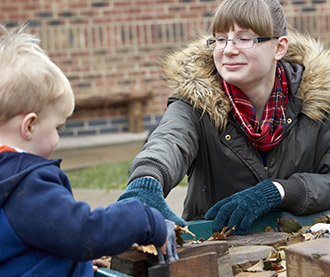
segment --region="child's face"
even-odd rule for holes
[[[68,115],[67,108],[65,103],[57,103],[59,104],[49,105],[42,110],[38,115],[36,123],[34,127],[35,128],[32,139],[30,141],[30,147],[29,152],[47,158],[53,153],[60,139],[58,133],[59,128],[63,126],[65,123],[69,114]]]

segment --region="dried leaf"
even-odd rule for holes
[[[326,253],[321,253],[315,252],[317,253],[311,253],[311,255],[313,259],[313,260],[317,260],[321,258],[322,256],[326,256],[328,254]]]
[[[305,241],[312,240],[314,236],[312,233],[307,233],[303,234],[303,235],[305,239]]]
[[[282,258],[279,252],[270,252],[270,254],[267,259],[267,260],[276,261],[280,261]]]
[[[137,249],[139,251],[140,251],[144,253],[153,254],[153,255],[157,256],[157,250],[155,246],[153,245],[146,245],[148,246],[140,245],[142,246],[137,246],[136,250]]]
[[[108,265],[106,267],[110,269],[111,259],[113,257],[109,256],[102,256],[100,259],[105,263]]]
[[[282,271],[283,269],[283,267],[279,264],[275,263],[271,263],[272,269],[276,271]]]
[[[322,215],[314,219],[313,225],[317,224],[318,223],[329,223],[329,217],[326,215]]]
[[[181,246],[183,246],[184,242],[184,241],[181,236],[181,234],[186,233],[191,234],[189,235],[193,236],[193,240],[196,240],[196,235],[190,231],[189,232],[188,225],[184,227],[183,227],[176,225],[175,226],[175,230],[174,228],[176,235],[176,243]]]
[[[219,232],[215,232],[208,240],[210,241],[217,240],[222,240],[226,239],[229,234],[234,230],[235,230],[235,226],[233,227],[227,231],[225,231],[229,228],[228,227],[224,227],[221,231],[219,234]]]
[[[218,240],[222,240],[226,239],[226,236],[225,235],[218,232],[216,232],[207,240],[209,241]]]
[[[264,269],[264,264],[263,260],[258,261],[257,263],[250,267],[242,271],[249,272],[262,272]]]
[[[193,236],[194,240],[196,239],[196,235],[193,233],[188,229],[188,225],[187,225],[184,227],[183,227],[176,225],[175,228],[175,230],[177,230],[181,233],[187,233]]]
[[[270,252],[270,254],[264,262],[264,270],[282,270],[283,268],[283,266],[281,266],[282,258],[280,252]]]
[[[277,221],[278,226],[280,231],[283,232],[291,233],[296,232],[300,229],[301,229],[301,226],[298,221],[292,218],[286,217],[282,217],[284,218],[279,218]]]
[[[264,231],[265,232],[276,232],[272,227],[268,226],[267,226]]]
[[[302,226],[301,229],[298,230],[298,233],[304,234],[309,232],[310,230],[310,226]]]
[[[300,234],[295,234],[297,235],[292,235],[287,238],[287,245],[291,245],[297,243],[306,241],[305,240],[305,239],[304,235]]]
[[[279,250],[279,252],[278,253],[281,258],[282,261],[287,259],[286,258],[285,250]]]

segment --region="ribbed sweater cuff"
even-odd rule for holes
[[[153,178],[147,177],[142,177],[132,181],[128,186],[130,190],[133,189],[141,190],[146,191],[152,193],[157,192],[162,194],[163,193],[161,184],[160,183],[160,182]]]
[[[281,195],[279,191],[275,185],[269,180],[264,180],[257,185],[259,190],[267,199],[272,207],[276,207],[280,205],[282,200],[281,199]]]
[[[156,168],[145,165],[140,165],[139,167],[135,168],[133,172],[131,173],[129,177],[128,182],[129,183],[136,179],[146,176],[150,176],[153,177],[163,183],[163,180],[161,172]]]
[[[303,182],[299,182],[299,180],[295,179],[290,181],[288,180],[275,180],[278,181],[283,186],[285,193],[285,195],[280,207],[298,215],[302,213],[304,207],[307,200],[307,190],[305,187]]]

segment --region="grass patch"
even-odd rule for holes
[[[133,160],[133,159],[127,161],[121,162],[114,162],[98,165],[93,166],[86,168],[79,169],[66,172],[70,180],[71,184],[73,188],[98,189],[103,189],[107,190],[116,189],[125,189],[127,184],[128,176],[128,172]],[[186,176],[180,184],[184,186],[188,184]]]

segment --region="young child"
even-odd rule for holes
[[[0,276],[93,276],[92,260],[105,255],[114,255],[128,250],[134,242],[143,245],[154,244],[164,255],[167,243],[167,229],[163,216],[156,210],[144,205],[138,200],[118,202],[105,208],[98,208],[92,211],[87,203],[74,201],[69,180],[59,166],[61,160],[51,160],[47,159],[54,150],[59,140],[58,130],[74,110],[74,96],[69,82],[63,73],[48,57],[38,44],[39,40],[34,36],[21,32],[9,32],[2,25],[0,29],[4,33],[0,38],[0,214]]]

